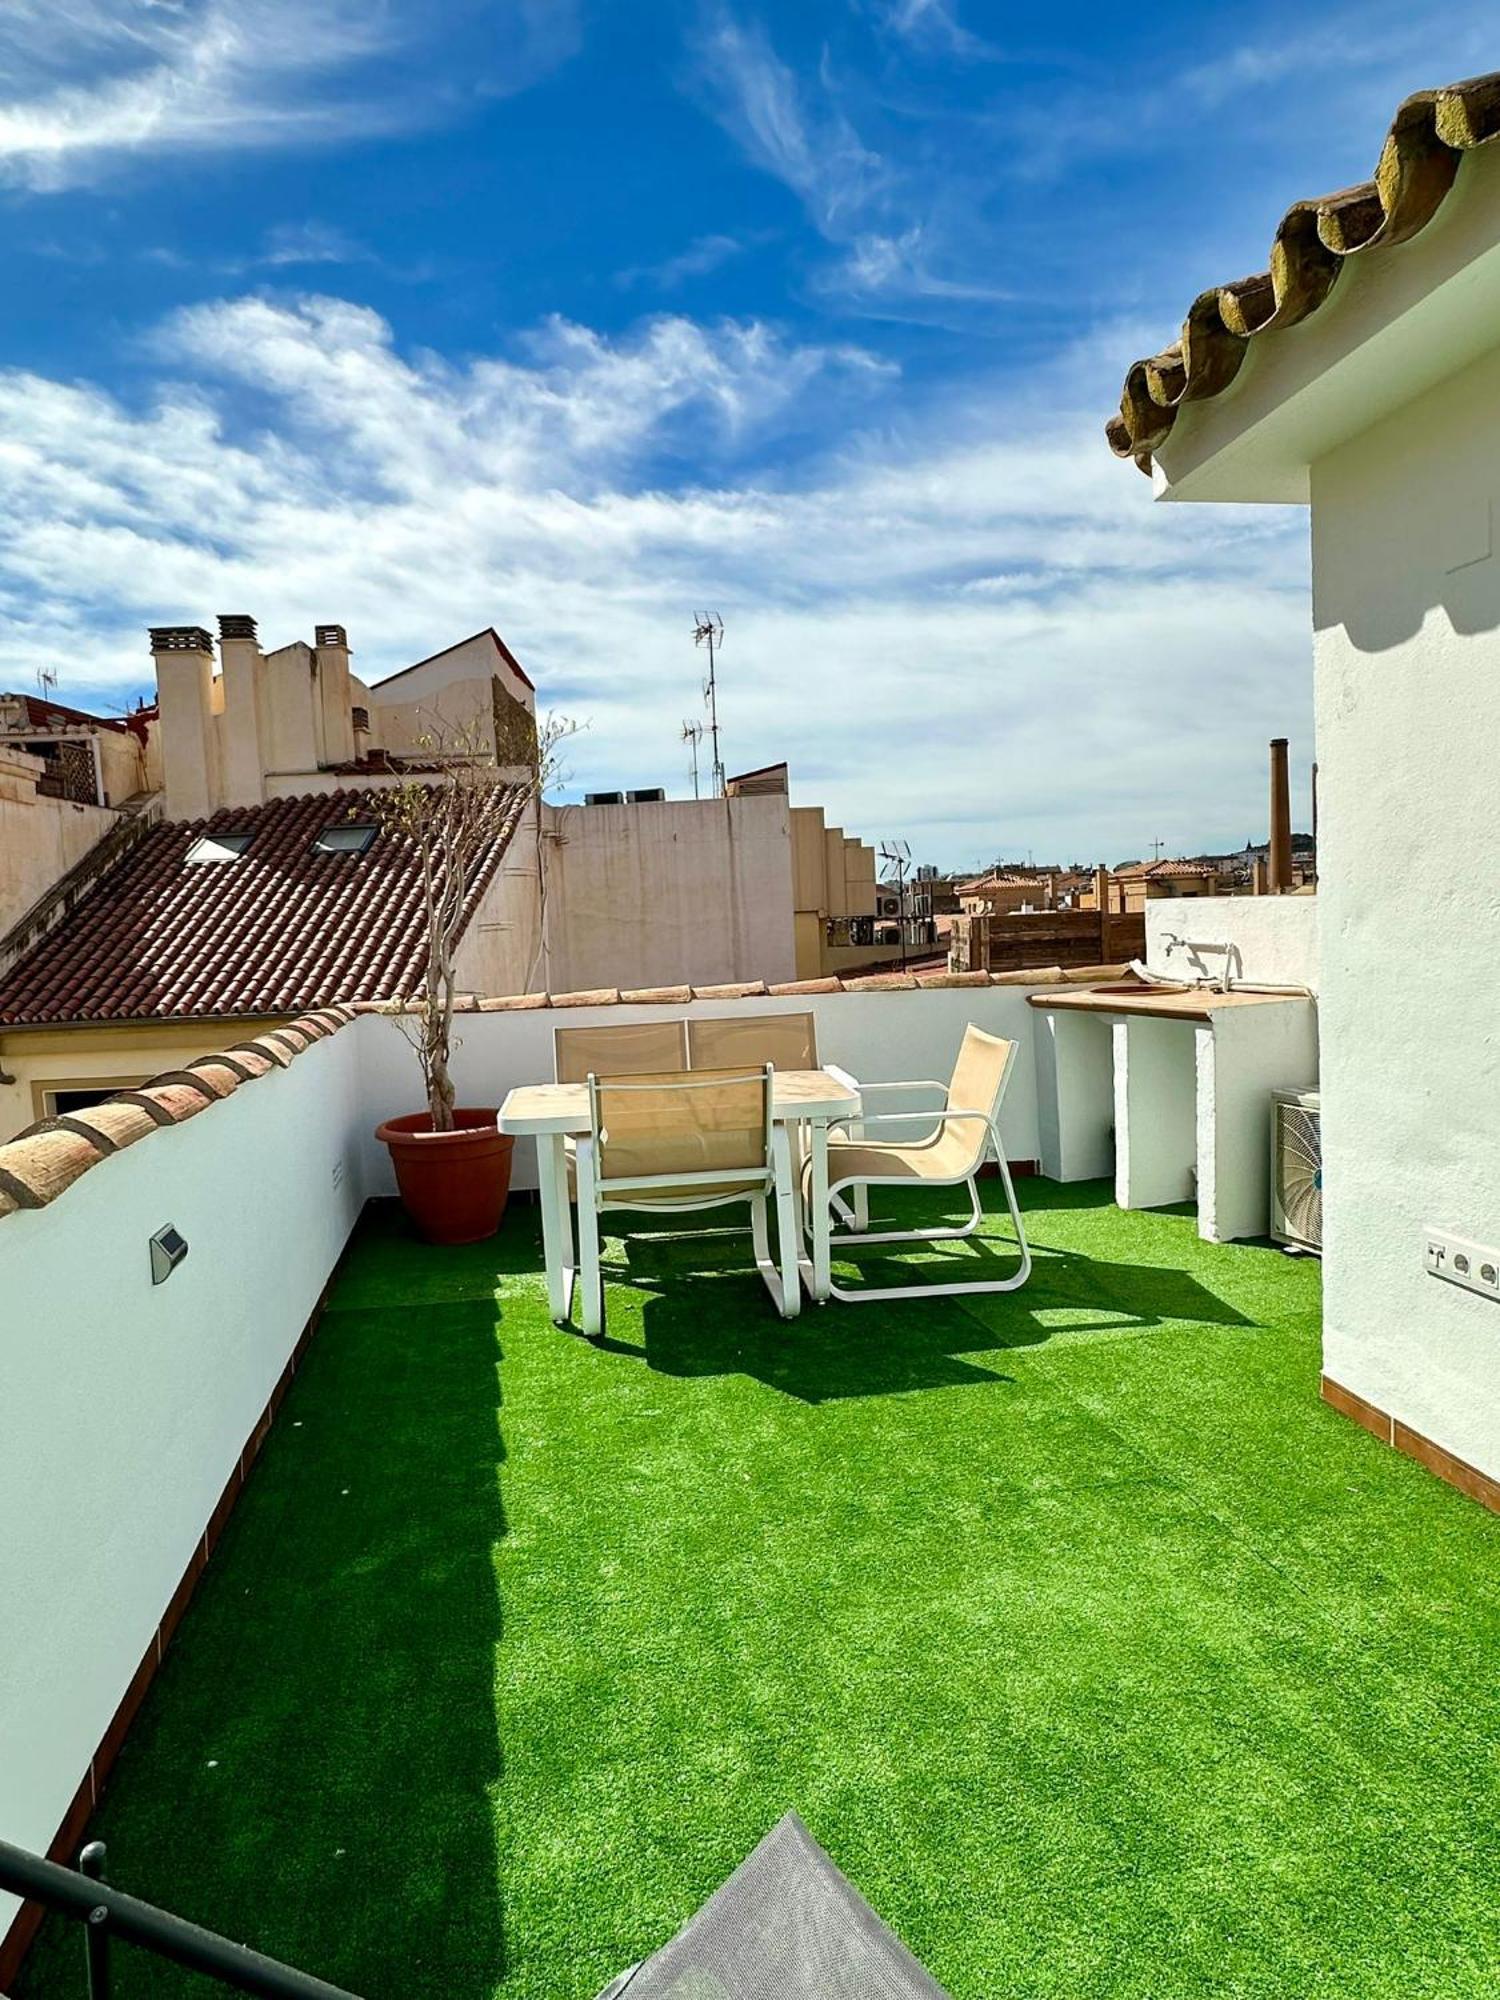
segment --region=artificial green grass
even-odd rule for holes
[[[780,1324],[735,1238],[641,1232],[614,1241],[607,1344],[598,1350],[548,1324],[534,1209],[515,1207],[498,1242],[450,1253],[419,1247],[393,1210],[369,1211],[253,1478],[122,1755],[98,1821],[118,1883],[368,1996],[583,2000],[674,1931],[790,1806],[957,2000],[1156,2000],[1208,1995],[1277,2000],[1489,2000],[1500,1974],[1496,1745],[1500,1738],[1500,1524],[1318,1402],[1318,1268],[1262,1248],[1204,1246],[1186,1214],[1120,1214],[1103,1188],[1021,1184],[1038,1259],[1033,1283],[1010,1296],[822,1309]],[[80,1939],[49,1925],[19,1993],[82,1994]],[[122,1951],[118,1992],[171,1998],[208,1988]],[[930,1253],[926,1264],[1008,1256],[1001,1240]]]

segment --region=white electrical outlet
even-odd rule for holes
[[[1484,1297],[1500,1300],[1500,1250],[1439,1231],[1427,1231],[1424,1236],[1424,1267],[1430,1275],[1468,1289]]]

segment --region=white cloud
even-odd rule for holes
[[[0,14],[0,178],[41,192],[95,180],[120,161],[189,152],[268,150],[371,135],[416,123],[431,110],[419,78],[409,70],[379,86],[370,79],[371,62],[417,42],[431,27],[412,0],[121,0],[9,0]],[[564,0],[515,0],[502,11],[510,36],[504,54],[505,73],[483,80],[485,89],[519,87],[571,46],[572,7]],[[462,14],[472,0],[452,0]]]
[[[813,222],[824,234],[839,237],[890,183],[887,163],[867,147],[826,88],[806,92],[793,71],[777,55],[762,27],[739,22],[725,6],[708,15],[695,41],[699,67],[711,90],[707,103],[759,166],[784,182],[802,200]]]
[[[336,227],[311,219],[301,222],[276,225],[268,231],[256,261],[268,268],[304,267],[316,265],[350,265],[376,261],[372,251]]]
[[[145,626],[248,608],[274,644],[332,618],[349,626],[363,674],[374,679],[487,622],[501,628],[552,704],[594,721],[571,755],[577,785],[681,783],[679,725],[698,705],[691,614],[710,604],[728,624],[720,704],[731,768],[790,757],[796,794],[867,834],[905,834],[922,855],[966,864],[1002,846],[1085,858],[1244,837],[1261,827],[1263,743],[1275,733],[1306,738],[1308,696],[1300,524],[1269,511],[1154,510],[1146,482],[1109,458],[1094,420],[997,392],[940,413],[912,439],[858,351],[798,347],[759,325],[651,319],[620,341],[556,320],[539,327],[523,357],[481,357],[462,367],[400,352],[377,315],[330,298],[290,306],[249,298],[175,317],[157,338],[162,378],[149,408],[28,373],[0,374],[0,685],[29,686],[38,664],[57,665],[73,694],[148,684]],[[849,444],[775,481],[756,470],[767,438],[834,394],[850,397]]]
[[[991,59],[996,53],[993,47],[960,23],[956,9],[945,0],[874,0],[875,17],[883,30],[922,51],[945,54],[969,61]]]
[[[654,264],[633,266],[618,272],[616,282],[627,289],[643,283],[653,285],[663,290],[674,290],[689,280],[709,275],[769,239],[764,231],[744,236],[713,232],[699,235],[681,251]]]

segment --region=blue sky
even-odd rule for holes
[[[9,0],[0,17],[0,244],[8,283],[0,364],[0,684],[25,689],[49,666],[74,699],[122,702],[151,686],[144,627],[251,611],[268,646],[340,620],[370,680],[490,622],[506,634],[552,707],[589,720],[571,755],[573,787],[686,782],[679,726],[700,709],[691,615],[705,605],[726,618],[722,715],[730,769],[788,757],[795,791],[868,836],[906,836],[920,856],[963,866],[1001,851],[1082,860],[1236,843],[1263,832],[1265,739],[1289,733],[1304,770],[1312,748],[1304,518],[1294,512],[1153,508],[1147,482],[1109,456],[1100,431],[1130,359],[1165,342],[1199,288],[1258,269],[1286,204],[1369,175],[1398,99],[1500,61],[1484,8],[1459,0],[1435,23],[1402,6],[1089,6],[1025,9],[958,0]]]

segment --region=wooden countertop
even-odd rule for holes
[[[1050,1011],[1076,1011],[1112,1015],[1133,1015],[1201,1022],[1209,1022],[1215,1012],[1229,1008],[1258,1005],[1310,1004],[1307,996],[1292,994],[1267,994],[1236,990],[1225,993],[1205,988],[1152,987],[1144,984],[1120,982],[1097,987],[1056,989],[1028,995],[1028,1005]]]

